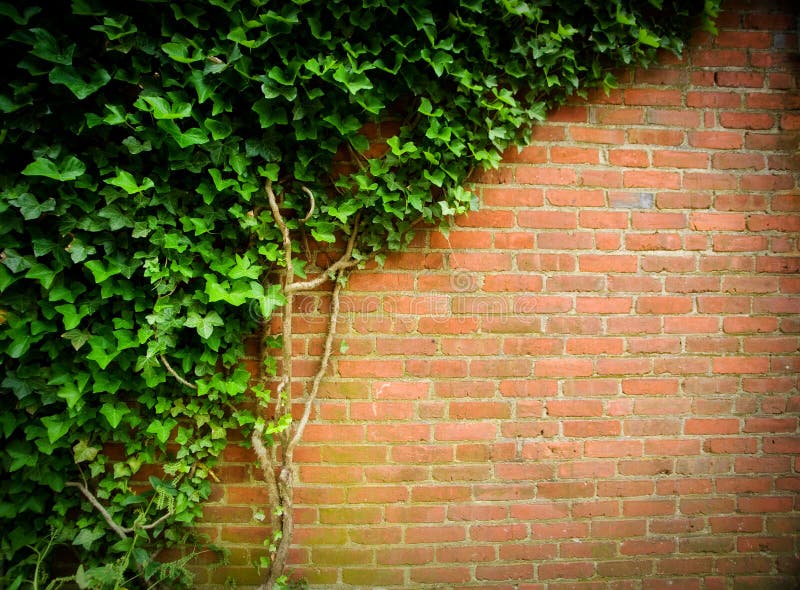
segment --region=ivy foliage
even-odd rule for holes
[[[612,67],[650,64],[659,48],[680,52],[686,34],[700,22],[710,23],[718,3],[683,0],[460,0],[238,0],[105,2],[97,0],[0,3],[0,40],[7,79],[0,89],[0,236],[0,330],[1,388],[0,569],[3,588],[29,587],[36,546],[55,527],[85,572],[132,554],[131,567],[154,576],[155,563],[142,544],[168,545],[183,541],[178,524],[191,524],[210,489],[209,476],[231,430],[247,429],[255,418],[239,408],[251,376],[241,365],[244,335],[253,333],[284,301],[280,286],[267,280],[283,264],[281,237],[264,198],[264,182],[274,182],[289,229],[323,245],[347,238],[361,221],[355,255],[362,259],[407,245],[415,222],[439,223],[476,205],[464,182],[475,167],[495,167],[507,147],[526,143],[532,125],[551,108],[592,86],[613,87]],[[91,490],[115,523],[136,533],[123,540],[74,483]],[[136,527],[155,496],[169,516],[152,528]],[[304,277],[303,257],[294,257],[295,272]],[[163,471],[147,483],[154,464]]]

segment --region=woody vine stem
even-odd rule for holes
[[[275,391],[272,424],[279,424],[282,418],[292,412],[293,359],[292,352],[292,321],[294,294],[315,289],[323,285],[331,276],[334,280],[329,321],[319,366],[308,393],[303,401],[302,414],[298,422],[266,435],[264,420],[258,422],[251,435],[251,441],[265,479],[270,507],[270,522],[274,540],[270,547],[270,561],[266,578],[259,590],[271,590],[284,572],[293,534],[293,489],[295,473],[294,452],[309,421],[320,386],[329,366],[340,308],[339,297],[348,272],[357,265],[353,252],[360,226],[360,215],[356,216],[344,253],[323,274],[311,280],[296,281],[292,260],[293,243],[290,230],[280,210],[271,181],[267,181],[265,189],[272,214],[281,233],[285,265],[282,280],[285,299],[282,310],[282,360],[278,384]],[[311,201],[310,212],[314,206],[313,193],[304,188]]]

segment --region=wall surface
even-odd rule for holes
[[[800,332],[799,179],[800,106],[797,19],[789,2],[727,1],[716,38],[698,33],[682,61],[665,54],[651,70],[622,74],[619,90],[562,108],[536,129],[532,146],[508,154],[501,168],[481,177],[481,210],[459,219],[449,235],[420,232],[408,254],[390,257],[384,268],[353,273],[343,303],[339,338],[350,348],[336,356],[316,415],[297,454],[300,462],[293,565],[317,588],[478,588],[496,590],[794,588],[800,574],[800,458],[798,373]],[[202,529],[232,553],[230,566],[199,570],[198,584],[219,588],[230,576],[240,589],[259,582],[258,572],[248,564],[262,555],[266,530],[256,517],[267,501],[250,453],[230,447]],[[295,331],[308,336],[298,344],[295,371],[310,376],[316,367],[328,298],[321,292],[299,300]]]

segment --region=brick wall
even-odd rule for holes
[[[651,70],[623,74],[620,90],[561,108],[536,130],[532,146],[508,154],[500,169],[482,176],[481,210],[459,220],[449,236],[421,232],[408,253],[390,258],[384,268],[354,273],[344,300],[340,337],[350,348],[336,357],[316,415],[297,454],[300,465],[293,564],[316,588],[659,589],[793,588],[798,574],[800,459],[798,372],[800,261],[798,246],[800,105],[796,19],[787,2],[726,2],[718,37],[696,34],[683,61],[665,54]],[[258,559],[266,532],[254,515],[267,501],[249,452],[230,448],[203,529],[232,552],[230,566],[199,572],[198,582],[216,587],[232,576],[240,589],[260,580],[250,562]],[[298,374],[312,375],[325,321],[326,294],[301,298],[296,319]]]

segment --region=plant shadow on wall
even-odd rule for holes
[[[1,577],[4,588],[56,588],[53,553],[67,551],[81,568],[64,574],[82,588],[180,587],[189,585],[171,548],[199,542],[190,529],[211,489],[215,464],[231,431],[247,431],[266,476],[271,530],[264,588],[281,586],[292,534],[293,456],[330,357],[340,294],[350,270],[407,245],[417,223],[446,226],[448,219],[477,205],[464,185],[474,167],[496,167],[505,148],[526,143],[532,122],[586,87],[613,87],[612,67],[649,64],[659,48],[680,52],[683,35],[700,23],[710,27],[717,3],[651,0],[633,9],[622,1],[527,4],[521,1],[395,2],[294,1],[129,2],[112,7],[98,0],[75,0],[70,4],[0,3],[1,44],[8,68],[0,97],[2,173],[0,294],[0,338],[3,362],[0,461]],[[295,381],[292,369],[292,305],[295,294],[330,284],[333,296],[328,335],[317,375],[310,383]],[[265,351],[283,349],[277,358],[264,354],[264,381],[279,383],[274,391],[255,386],[258,412],[246,409],[249,374],[242,363],[244,338],[262,329]],[[312,244],[336,251],[336,261],[320,269],[311,263]],[[301,418],[292,421],[293,395],[303,395]],[[279,315],[280,331],[265,333],[272,314]]]

